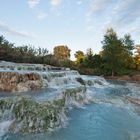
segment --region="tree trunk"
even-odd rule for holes
[[[112,68],[112,77],[114,77],[114,70]]]

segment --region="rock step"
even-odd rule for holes
[[[24,92],[32,90],[40,89],[43,85],[43,82],[41,76],[37,73],[32,73],[34,72],[29,73],[25,73],[11,72],[0,72],[0,90],[4,91],[15,92],[15,91],[20,92]]]

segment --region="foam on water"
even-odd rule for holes
[[[0,135],[1,139],[5,139],[3,137],[8,131],[11,126],[16,127],[14,132],[18,133],[18,128],[21,132],[25,132],[21,130],[26,128],[27,133],[42,133],[48,131],[53,131],[59,128],[61,128],[67,125],[65,132],[67,134],[66,129],[71,132],[68,140],[74,139],[73,134],[75,134],[75,140],[77,135],[72,129],[78,127],[72,121],[74,117],[76,120],[75,114],[72,113],[70,123],[68,124],[69,118],[68,113],[69,115],[70,110],[76,107],[82,109],[79,113],[85,117],[81,119],[81,125],[79,121],[79,126],[84,127],[88,125],[82,124],[84,121],[88,124],[86,114],[93,117],[90,123],[96,126],[96,121],[102,122],[102,126],[97,126],[97,131],[103,128],[105,131],[105,127],[110,128],[114,133],[114,130],[120,132],[120,127],[116,124],[116,129],[113,125],[105,115],[109,115],[110,118],[112,112],[112,123],[115,121],[121,124],[124,120],[122,113],[129,120],[140,120],[140,119],[136,112],[136,106],[125,99],[125,96],[128,96],[140,98],[140,89],[138,85],[130,83],[125,83],[123,84],[108,82],[102,77],[98,76],[89,76],[81,75],[76,71],[71,71],[63,70],[59,71],[49,70],[48,66],[37,65],[8,63],[4,63],[0,65],[2,71],[15,71],[20,73],[35,72],[39,74],[42,78],[44,84],[43,89],[37,91],[33,91],[28,93],[21,93],[23,97],[19,96],[15,97],[14,94],[7,97],[2,94],[0,99],[2,104],[1,103],[0,124]],[[135,133],[130,129],[127,133],[128,139],[135,139],[139,138],[139,133]],[[90,129],[93,129],[95,132],[95,126],[90,126],[88,131],[87,128],[80,128],[85,129],[88,134],[92,136],[88,138],[90,140],[96,138],[96,132],[94,136],[93,136]],[[66,135],[61,133],[61,129],[59,135],[58,132],[52,132],[60,136],[61,140],[65,139]],[[56,140],[56,137],[50,137],[46,136],[50,140]],[[93,109],[95,112],[95,118],[90,111]],[[10,134],[8,139],[14,139],[14,134],[12,137]],[[47,128],[44,128],[44,123],[48,124]],[[125,123],[123,129],[126,129],[127,125]],[[44,139],[44,134],[43,137],[39,137],[38,139]],[[48,112],[48,117],[44,112],[44,111]],[[84,133],[81,129],[79,133]],[[84,139],[87,136],[82,135]],[[48,118],[44,119],[43,115]],[[32,138],[27,136],[27,140],[28,139]],[[51,107],[48,111],[47,107]],[[117,112],[117,116],[113,115]],[[37,114],[42,113],[42,116]],[[123,136],[119,139],[122,140],[123,137]],[[32,115],[36,113],[36,116]],[[137,131],[139,128],[137,125]],[[131,126],[131,122],[129,126],[127,127]],[[100,134],[97,132],[98,136]],[[79,138],[82,140],[82,137]],[[44,121],[48,121],[47,123]],[[26,126],[22,124],[28,125]],[[30,129],[27,128],[30,127]],[[105,133],[102,134],[105,135]],[[65,137],[62,136],[65,135]]]
[[[8,131],[10,124],[11,126],[12,121],[11,120],[8,120],[0,122],[0,139],[2,139],[2,138]]]

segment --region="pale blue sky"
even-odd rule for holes
[[[123,36],[126,33],[131,33],[132,37],[135,41],[136,44],[140,43],[140,0],[1,0],[0,7],[0,35],[4,35],[8,40],[15,43],[16,45],[31,44],[37,47],[39,46],[47,48],[51,53],[54,46],[62,44],[67,45],[72,51],[72,58],[74,58],[73,54],[78,50],[81,50],[85,52],[88,48],[92,48],[95,53],[98,53],[101,49],[101,41],[105,32],[108,27],[113,27],[117,32],[119,36]]]

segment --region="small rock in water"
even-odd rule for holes
[[[78,80],[76,81],[83,85],[85,85],[85,84],[84,80],[80,77],[79,77],[75,79]]]

